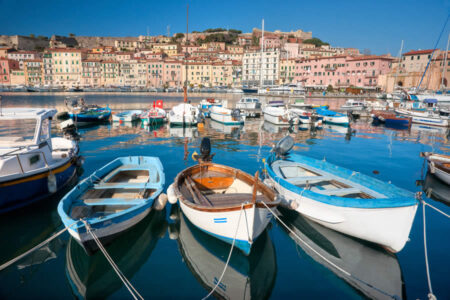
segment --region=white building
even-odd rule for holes
[[[276,50],[266,51],[262,53],[262,66],[261,63],[261,52],[249,52],[244,54],[242,62],[243,71],[242,76],[242,81],[243,85],[253,86],[260,85],[260,81],[261,79],[260,75],[262,71],[263,85],[271,85],[275,84],[279,79],[280,49],[274,49]]]

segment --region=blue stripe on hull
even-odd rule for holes
[[[48,190],[48,181],[47,177],[20,183],[0,188],[0,213],[2,213],[22,207],[52,195]],[[76,171],[76,166],[73,164],[62,172],[55,174],[58,190],[65,186],[68,181],[73,177]]]

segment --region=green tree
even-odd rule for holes
[[[185,35],[182,33],[176,33],[175,35],[175,39],[179,39],[184,38]]]
[[[329,43],[325,42],[324,42],[318,38],[310,38],[312,39],[307,39],[302,42],[305,44],[312,44],[316,46],[317,47],[319,47],[323,45],[329,45]]]
[[[69,33],[69,37],[75,37],[75,34],[73,33]]]
[[[333,87],[330,83],[327,87],[326,91],[329,92],[333,92]]]

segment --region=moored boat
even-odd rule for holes
[[[168,115],[168,120],[171,126],[196,126],[201,120],[201,116],[200,112],[198,108],[188,103],[180,103],[172,108]]]
[[[284,107],[272,106],[266,106],[263,110],[264,120],[273,124],[278,125],[283,125],[287,126],[298,125],[299,123],[299,115],[293,112],[289,109]]]
[[[178,200],[184,215],[198,228],[221,240],[232,244],[246,254],[250,253],[252,244],[264,230],[270,221],[272,214],[267,207],[274,209],[279,203],[279,199],[275,199],[275,194],[271,189],[258,180],[258,175],[252,176],[238,169],[217,164],[211,162],[209,138],[202,139],[201,155],[198,159],[199,163],[180,172],[168,190],[169,202],[174,203]]]
[[[204,117],[209,118],[210,116],[210,109],[215,106],[220,107],[224,106],[223,105],[223,101],[218,99],[210,98],[206,98],[208,99],[202,99],[199,104],[199,106],[198,106],[202,113]]]
[[[148,110],[142,113],[140,116],[141,121],[144,126],[161,124],[167,121],[167,116],[166,112],[163,108],[163,101],[161,100],[156,100],[158,101],[154,101],[152,107]]]
[[[413,123],[420,124],[436,126],[448,127],[450,123],[449,122],[450,118],[442,116],[440,114],[430,110],[414,110],[398,108],[394,110],[397,114],[405,116],[410,117]]]
[[[425,157],[428,163],[428,167],[431,174],[433,174],[438,178],[448,185],[450,185],[450,155],[440,154],[428,152],[423,152],[422,151],[421,156]]]
[[[236,104],[236,108],[241,109],[260,109],[261,107],[261,103],[259,99],[258,98],[244,97],[243,96]]]
[[[398,115],[394,112],[373,110],[371,111],[371,115],[372,117],[374,122],[384,123],[387,127],[407,127],[411,125],[411,118],[407,117],[396,116]]]
[[[381,245],[393,252],[399,252],[404,246],[408,239],[417,208],[418,202],[413,193],[383,182],[365,175],[334,165],[323,160],[318,160],[300,155],[287,155],[294,143],[291,137],[287,136],[276,145],[271,155],[266,159],[265,166],[269,179],[268,183],[274,187],[296,211],[324,226],[349,235]]]
[[[345,103],[345,104],[340,107],[343,110],[348,110],[352,111],[357,110],[362,110],[366,109],[367,105],[365,101],[361,101],[352,99],[348,99]]]
[[[86,224],[90,226],[102,243],[109,243],[116,237],[142,220],[150,211],[154,202],[162,191],[165,181],[163,166],[157,157],[129,156],[131,157],[119,157],[93,173],[81,182],[62,198],[58,206],[58,213],[65,226],[69,227],[69,232],[85,249],[88,254],[96,250],[97,246],[91,234],[87,231]]]
[[[128,110],[130,111],[125,111],[118,113],[112,115],[112,118],[113,122],[132,122],[137,120],[140,119],[140,115],[142,114],[142,110]]]
[[[78,162],[78,146],[76,142],[68,139],[57,137],[51,137],[51,121],[56,113],[55,109],[33,108],[2,108],[0,115],[0,126],[1,130],[0,143],[0,213],[9,211],[47,197],[66,186],[76,174],[76,170]]]
[[[245,121],[245,116],[241,114],[239,109],[230,109],[223,107],[216,106],[212,106],[210,109],[210,114],[211,120],[222,123],[226,125],[239,125],[244,123]]]
[[[338,125],[347,126],[349,125],[349,119],[347,115],[342,113],[336,112],[328,109],[324,107],[319,107],[315,109],[318,115],[323,117],[323,122],[326,123]]]
[[[299,119],[299,123],[304,124],[314,124],[314,126],[321,126],[323,121],[323,117],[317,115],[317,114],[314,110],[310,109],[296,108],[292,108],[291,107],[290,112],[295,114],[297,115]]]
[[[81,125],[85,125],[95,123],[100,123],[109,121],[111,114],[111,110],[108,106],[106,107],[102,107],[95,105],[87,105],[83,98],[72,100],[66,99],[65,103],[69,111],[69,117],[73,119],[77,124]]]

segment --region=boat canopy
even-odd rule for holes
[[[428,99],[424,99],[423,102],[428,104],[428,103],[432,104],[436,104],[438,102],[437,99],[431,98],[426,98]]]

